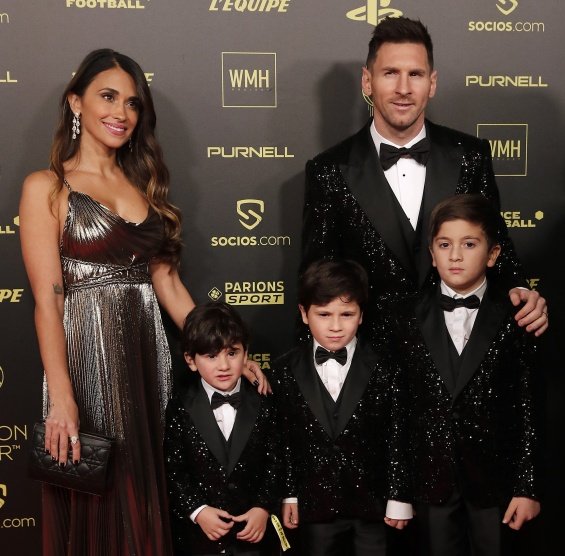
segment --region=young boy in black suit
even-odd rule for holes
[[[172,531],[177,555],[223,554],[253,556],[263,555],[267,549],[264,538],[270,513],[277,510],[280,502],[279,483],[281,475],[276,413],[270,399],[259,395],[247,380],[240,380],[247,360],[248,336],[247,329],[237,312],[225,303],[217,302],[196,306],[187,317],[182,334],[183,347],[188,367],[201,376],[184,391],[177,393],[168,404],[166,416],[165,453],[171,510]]]
[[[498,285],[496,276],[486,275],[494,266],[501,249],[497,234],[500,216],[493,204],[481,195],[464,194],[449,197],[432,211],[429,237],[431,255],[442,282],[426,289],[417,300],[412,318],[402,318],[403,310],[389,311],[391,329],[395,320],[401,329],[397,350],[403,369],[408,369],[413,411],[410,429],[414,459],[415,495],[418,520],[433,556],[459,556],[466,555],[497,556],[504,551],[501,522],[516,530],[540,513],[539,488],[536,470],[537,440],[532,366],[533,354],[532,337],[518,326],[515,319],[516,308],[509,301],[506,287]]]
[[[393,527],[403,528],[412,514],[409,498],[409,482],[405,468],[402,390],[397,382],[398,370],[356,337],[362,319],[362,310],[368,298],[367,274],[360,265],[351,261],[319,261],[311,264],[299,280],[299,306],[303,321],[309,326],[313,340],[283,356],[273,365],[272,386],[280,417],[282,430],[288,431],[284,441],[286,476],[283,522],[287,528],[298,528],[301,556],[340,556],[353,553],[357,556],[380,556],[385,554],[385,531],[383,520]],[[385,517],[386,499],[397,501],[390,503]]]

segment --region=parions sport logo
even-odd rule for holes
[[[537,21],[516,21],[507,18],[518,10],[519,6],[518,0],[493,0],[492,9],[493,19],[485,20],[468,21],[468,31],[473,32],[509,32],[532,33],[545,32],[545,23]],[[505,16],[507,19],[502,20],[493,18],[499,15]]]
[[[292,244],[290,236],[282,235],[233,235],[211,236],[211,247],[288,247]],[[260,199],[241,199],[236,202],[235,211],[239,224],[246,230],[250,231],[255,229],[263,222],[265,210],[265,202]]]
[[[284,301],[285,285],[283,280],[277,281],[248,281],[226,282],[225,281],[223,291],[215,286],[209,291],[208,295],[211,300],[216,301],[223,297],[226,303],[233,305],[249,306],[250,305],[283,305]]]
[[[393,6],[391,7],[392,0],[367,0],[365,5],[349,10],[346,14],[346,18],[356,21],[363,21],[371,25],[376,26],[384,19],[388,17],[401,17],[404,13]]]
[[[217,12],[262,13],[286,13],[293,0],[211,0],[210,4],[209,11],[213,12]]]

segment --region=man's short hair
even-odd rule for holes
[[[223,302],[209,302],[205,304],[198,305],[188,314],[183,327],[181,338],[183,351],[190,356],[209,354],[215,355],[225,348],[231,347],[238,343],[242,345],[244,350],[248,349],[249,335],[248,330],[240,315],[233,307]]]
[[[362,310],[368,302],[368,279],[366,271],[359,263],[351,260],[319,260],[310,264],[299,278],[298,295],[298,302],[307,312],[311,305],[326,305],[337,298],[345,299],[349,302],[356,301]]]
[[[447,198],[435,206],[431,214],[428,240],[430,246],[437,235],[443,223],[450,221],[459,220],[467,221],[480,226],[484,233],[487,239],[488,248],[490,249],[495,245],[500,243],[500,237],[501,229],[504,229],[504,223],[501,216],[494,203],[480,194],[459,194]]]
[[[421,44],[426,48],[429,66],[432,71],[434,64],[432,39],[426,27],[420,20],[414,20],[404,17],[387,17],[375,27],[369,45],[366,67],[370,70],[379,49],[385,43],[410,43]]]

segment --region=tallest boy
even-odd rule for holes
[[[365,325],[372,341],[378,341],[378,307],[380,298],[413,294],[430,276],[431,259],[427,246],[427,232],[430,212],[438,202],[455,193],[482,193],[500,209],[499,193],[496,185],[488,142],[425,120],[425,107],[436,91],[437,73],[433,66],[433,48],[430,34],[421,22],[401,17],[386,19],[376,27],[370,42],[366,66],[362,74],[362,91],[373,106],[374,117],[356,134],[307,163],[303,237],[303,267],[312,260],[329,257],[353,258],[364,266],[369,275],[370,301],[364,316]],[[502,252],[495,269],[507,285],[513,303],[527,302],[517,314],[518,323],[538,335],[546,330],[548,322],[545,300],[535,292],[527,290],[522,270],[505,227],[501,225],[500,236]]]

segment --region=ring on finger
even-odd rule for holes
[[[79,437],[75,435],[74,435],[70,437],[70,441],[73,446],[77,444],[79,440]]]

